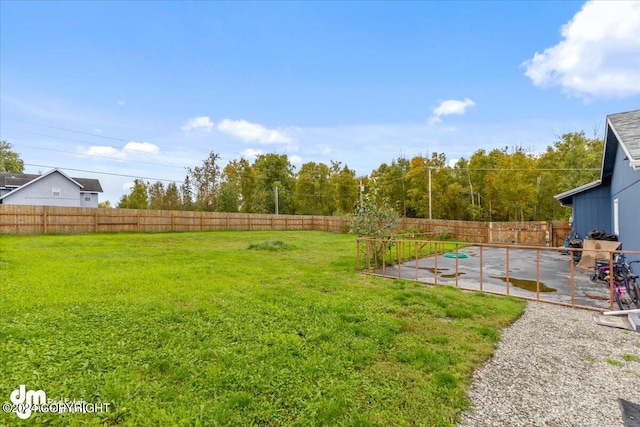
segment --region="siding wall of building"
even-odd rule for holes
[[[95,208],[99,207],[98,206],[98,197],[99,199],[98,193],[89,193],[81,192],[80,195],[80,207]],[[86,200],[86,199],[90,199],[91,200]]]
[[[625,156],[624,150],[618,149],[616,154],[615,167],[613,173],[611,184],[610,207],[612,219],[612,233],[614,226],[614,200],[618,200],[618,217],[619,231],[624,249],[629,250],[640,250],[640,171],[632,169],[629,165],[629,161]]]
[[[573,202],[574,228],[581,238],[594,229],[601,229],[608,232],[612,232],[612,211],[609,192],[609,186],[600,186],[573,196]]]
[[[3,203],[21,205],[71,206],[80,207],[80,188],[64,176],[58,173],[52,173],[35,182],[21,188],[20,191],[13,190],[3,199]],[[59,195],[54,196],[54,188],[60,190]]]

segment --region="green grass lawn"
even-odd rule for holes
[[[468,404],[465,394],[473,369],[493,352],[502,330],[521,314],[525,303],[517,300],[355,274],[355,237],[319,232],[211,232],[207,233],[0,236],[0,402],[8,402],[11,391],[25,383],[27,390],[43,390],[51,400],[84,400],[90,403],[110,403],[110,411],[99,414],[34,414],[24,422],[14,414],[0,413],[0,425],[100,425],[155,426],[192,425],[267,426],[404,425],[451,426]]]

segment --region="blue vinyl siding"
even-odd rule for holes
[[[587,233],[596,229],[600,229],[612,233],[612,209],[610,206],[610,195],[608,186],[600,186],[573,196],[574,228],[580,238],[584,238]]]
[[[573,191],[558,195],[562,203],[573,205],[574,229],[583,238],[590,230],[601,229],[610,233],[618,232],[618,239],[622,244],[621,249],[625,251],[640,251],[640,169],[636,170],[630,165],[640,163],[640,109],[607,116],[607,124],[600,182],[597,187],[582,186],[586,189],[577,188]],[[640,255],[628,254],[628,260],[640,260]],[[635,264],[633,269],[636,274],[640,274],[640,264]]]
[[[635,170],[629,166],[629,161],[625,157],[624,150],[618,148],[613,173],[611,184],[610,208],[612,213],[612,228],[613,226],[613,200],[618,199],[620,238],[623,244],[622,249],[640,251],[640,170]]]

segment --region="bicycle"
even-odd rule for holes
[[[616,273],[616,280],[623,283],[633,302],[636,308],[640,308],[640,285],[636,282],[639,276],[633,273],[631,269],[631,264],[640,263],[640,260],[633,261],[629,263],[626,262],[623,254],[619,260],[620,266]]]
[[[636,280],[639,276],[632,273],[630,264],[637,263],[640,261],[633,261],[630,263],[626,263],[624,254],[616,256],[613,266],[613,277],[610,271],[610,260],[605,258],[595,260],[594,272],[591,276],[591,280],[595,282],[600,281],[608,284],[612,282],[613,286],[613,296],[619,309],[624,310],[640,307],[640,287]]]

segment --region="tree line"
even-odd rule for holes
[[[333,162],[329,165],[322,163],[309,162],[302,165],[299,171],[294,172],[294,168],[286,155],[270,154],[259,155],[251,164],[247,159],[233,160],[221,168],[219,154],[211,152],[202,165],[187,169],[184,181],[179,187],[173,182],[165,187],[161,182],[151,183],[136,179],[130,193],[122,197],[117,206],[121,208],[152,209],[170,209],[227,212],[298,214],[309,215],[337,215],[353,213],[354,203],[358,198],[359,187],[354,170],[339,162]]]
[[[542,153],[534,154],[522,147],[506,147],[498,149],[476,151],[470,157],[452,161],[443,153],[432,153],[428,156],[417,155],[410,159],[401,156],[376,168],[367,176],[360,177],[343,162],[333,161],[329,164],[312,162],[302,164],[297,171],[285,154],[265,154],[257,156],[252,162],[244,158],[231,161],[223,166],[219,155],[212,151],[200,166],[186,168],[186,176],[181,184],[135,180],[130,192],[122,197],[116,206],[123,208],[189,210],[229,212],[328,215],[353,214],[368,194],[375,191],[377,203],[392,206],[400,216],[445,219],[492,221],[520,221],[566,219],[571,215],[570,209],[563,208],[553,196],[598,179],[602,160],[603,140],[585,137],[584,131],[563,134]],[[7,142],[0,143],[0,171],[13,167],[23,169],[21,161]]]
[[[433,153],[429,156],[401,157],[380,165],[367,176],[357,178],[355,171],[340,162],[321,163],[307,162],[296,171],[286,155],[270,154],[259,155],[251,164],[247,159],[233,160],[221,169],[219,156],[212,152],[200,167],[189,168],[183,184],[179,188],[174,184],[150,183],[138,180],[130,193],[121,199],[118,207],[158,209],[178,209],[229,212],[272,213],[278,212],[285,214],[334,215],[353,213],[365,196],[375,188],[377,200],[389,204],[402,216],[445,219],[498,221],[566,219],[571,211],[563,207],[552,196],[598,179],[603,146],[602,140],[585,136],[584,131],[564,134],[541,154],[532,154],[522,147],[516,147],[477,151],[468,159],[462,158],[451,164],[444,153]]]

